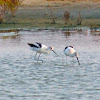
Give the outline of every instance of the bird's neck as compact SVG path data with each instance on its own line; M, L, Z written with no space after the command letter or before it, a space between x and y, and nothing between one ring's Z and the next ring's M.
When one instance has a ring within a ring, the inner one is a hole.
M47 49L42 52L45 54L49 54L50 50L50 49L47 48Z
M72 53L74 54L71 54L72 57L76 56L76 52Z
M74 56L78 57L78 53L76 52L74 52L73 55Z
M50 53L50 49L48 47L47 52L48 55Z
M50 52L51 50L49 46L46 50Z

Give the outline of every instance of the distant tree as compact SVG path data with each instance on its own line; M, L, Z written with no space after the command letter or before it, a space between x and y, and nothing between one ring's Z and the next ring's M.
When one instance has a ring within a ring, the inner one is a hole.
M11 12L13 17L15 17L15 15L16 11L21 4L22 2L22 0L7 0L7 6L8 8Z
M4 10L5 6L5 0L0 0L0 23L2 23L3 22L5 9Z
M15 16L16 11L21 3L22 3L22 0L0 0L0 22L1 24L4 20L4 17L5 11L11 11L13 17L14 16Z

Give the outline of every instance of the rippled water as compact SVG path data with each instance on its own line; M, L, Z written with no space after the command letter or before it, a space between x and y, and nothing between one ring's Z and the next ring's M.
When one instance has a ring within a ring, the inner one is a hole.
M90 33L90 31L88 30L77 31L77 30L70 31L64 30L65 31L59 30L60 31L50 30L43 30L41 31L19 31L17 34L13 32L9 33L0 33L0 100L100 100L100 37L99 35L95 35L95 33ZM34 58L35 52L31 51L28 46L27 43L36 42L36 41L44 44L48 46L52 46L54 47L56 52L61 56L57 57L52 51L49 55L46 55L42 54L40 58L44 61L44 63L38 62L34 60ZM71 58L69 57L66 65L66 58L63 52L64 48L68 45L71 45L76 49L79 54L79 58L81 65L79 66L75 58Z

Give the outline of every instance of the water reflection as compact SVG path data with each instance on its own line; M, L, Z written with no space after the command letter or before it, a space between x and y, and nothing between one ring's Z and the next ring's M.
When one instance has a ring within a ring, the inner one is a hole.
M66 36L70 36L72 34L81 34L89 36L88 35L100 36L100 30L99 29L97 30L92 30L92 31L89 29L83 30L85 29L81 30L83 29L75 29L71 30L63 30L63 32Z
M88 29L83 29L85 28L81 29L78 28L74 29L76 28L72 29L62 29L62 31L66 36L70 36L71 34L75 34L75 33L89 35L89 34L96 35L100 35L100 29L95 29L97 30L93 29L94 30ZM12 37L14 35L18 35L20 31L24 31L24 29L13 29L9 30L0 30L0 36L5 36L10 37L11 36ZM28 29L28 30L25 31L30 32L35 32L46 31L50 32L48 31L55 32L59 30L52 29L48 30L50 29L42 29L32 30L32 31Z
M91 31L91 34L95 36L100 36L100 30L96 31Z
M9 33L13 32L17 33L21 30L17 29L11 29L7 30L0 30L0 33Z
M70 36L71 34L71 32L67 31L63 31L63 32L66 36Z
M0 38L3 39L7 39L5 40L9 39L13 41L14 42L15 41L19 42L20 40L20 35L18 34L14 35L12 35L8 36L10 35L6 36L1 36Z
M3 39L12 39L13 40L20 41L20 37L19 30L15 30L14 29L10 30L0 30L0 38Z

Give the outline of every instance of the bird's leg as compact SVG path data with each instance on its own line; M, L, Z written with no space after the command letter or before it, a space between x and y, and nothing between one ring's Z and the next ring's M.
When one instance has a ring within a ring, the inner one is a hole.
M74 63L75 61L74 62L74 57L72 57L71 62Z
M78 57L76 57L79 65L80 65L80 63Z
M35 61L36 59L37 53L36 52L34 59Z
M39 60L39 56L40 58L41 53L40 53L37 60Z
M66 65L67 63L67 55L66 57Z
M42 61L43 64L43 61L41 60L39 60L39 58L41 54L41 52L38 57L37 62L40 61Z

